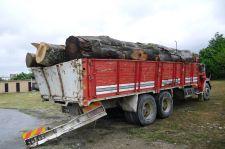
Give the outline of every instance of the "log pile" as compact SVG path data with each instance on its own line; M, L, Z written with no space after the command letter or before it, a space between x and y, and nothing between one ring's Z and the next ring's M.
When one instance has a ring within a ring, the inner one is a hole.
M140 60L147 61L145 60L158 61L171 61L186 62L190 62L195 61L196 55L187 50L178 50L160 45L151 43L146 44L144 43L137 43L122 41L115 39L111 38L108 36L71 36L66 39L65 47L64 45L59 45L51 44L43 42L39 43L33 43L31 44L37 48L36 54L27 53L26 59L26 63L27 67L36 67L51 66L63 62L75 59L86 58L113 59L125 59Z

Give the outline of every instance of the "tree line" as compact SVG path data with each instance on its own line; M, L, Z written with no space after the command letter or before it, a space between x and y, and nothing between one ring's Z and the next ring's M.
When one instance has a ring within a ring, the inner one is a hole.
M209 42L207 47L200 50L199 54L200 56L200 61L205 64L206 68L207 75L211 75L212 79L225 79L225 37L221 34L217 32L214 36Z

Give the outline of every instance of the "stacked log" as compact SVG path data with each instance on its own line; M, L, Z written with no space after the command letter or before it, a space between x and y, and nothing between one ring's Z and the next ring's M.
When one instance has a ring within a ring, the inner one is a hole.
M121 41L111 38L107 36L70 36L66 41L66 53L70 60L76 58L88 57L89 58L98 58L125 59L146 60L156 60L157 54L158 54L157 50L153 49L147 49L144 44L140 43L136 43Z
M49 66L63 62L75 59L86 58L113 59L123 59L144 60L142 61L148 60L157 61L155 60L164 61L172 61L193 62L194 58L193 54L187 50L178 50L160 45L151 43L146 44L144 43L137 43L122 41L115 39L111 38L108 36L71 36L66 39L66 45L59 45L51 44L43 42L39 43L33 43L31 44L37 48L36 56L28 54L26 59L27 67L45 66Z
M29 67L40 67L43 65L41 65L36 62L36 55L33 53L27 53L26 56L26 66Z
M31 44L37 48L36 57L36 62L44 66L52 66L52 65L60 63L66 61L65 50L65 46L63 45L56 45L43 42L39 43L33 43Z

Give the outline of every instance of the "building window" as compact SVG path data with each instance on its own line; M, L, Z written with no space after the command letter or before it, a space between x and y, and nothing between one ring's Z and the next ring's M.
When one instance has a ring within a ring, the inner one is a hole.
M8 83L5 83L5 92L6 92L10 91L8 89Z
M28 82L28 91L32 91L31 82Z
M20 92L20 83L16 83L16 92Z

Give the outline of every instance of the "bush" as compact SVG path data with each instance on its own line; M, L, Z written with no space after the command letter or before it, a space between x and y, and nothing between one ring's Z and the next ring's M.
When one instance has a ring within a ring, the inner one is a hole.
M209 45L205 48L201 50L200 51L200 61L205 64L207 73L208 74L210 73L212 77L212 79L224 79L225 77L225 39L223 36L223 34L219 34L218 31L213 38L209 41Z
M33 80L34 76L33 73L27 73L21 72L23 73L20 73L10 79L13 80L24 80L31 79L32 78Z

